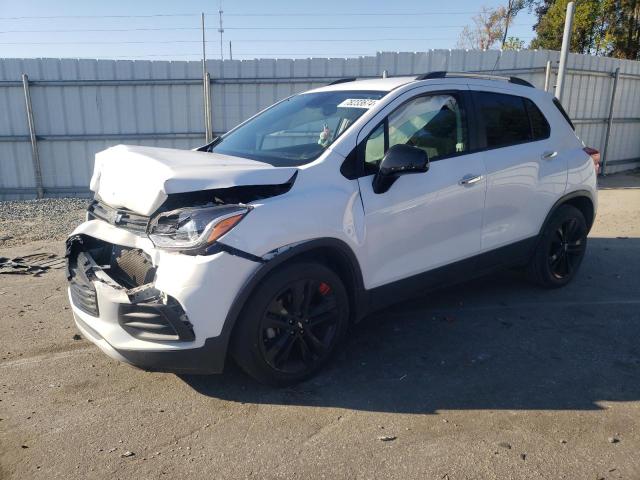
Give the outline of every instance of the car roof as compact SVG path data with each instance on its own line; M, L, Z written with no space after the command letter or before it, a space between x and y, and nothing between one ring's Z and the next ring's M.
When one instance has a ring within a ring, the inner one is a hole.
M346 78L338 80L328 85L311 90L310 92L349 91L374 91L389 92L407 84L418 82L426 84L432 83L458 83L462 82L469 85L498 87L507 90L519 90L523 87L528 89L534 86L520 78L483 74L447 72L432 72L431 74L363 79L351 78Z
M337 83L327 85L310 91L312 92L339 91L348 91L352 90L367 91L378 91L389 92L401 86L416 81L416 75L410 76L381 78L359 79L346 79Z

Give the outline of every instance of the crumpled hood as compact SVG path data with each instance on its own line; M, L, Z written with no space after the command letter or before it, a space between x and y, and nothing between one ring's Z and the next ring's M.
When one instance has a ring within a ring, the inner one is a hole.
M297 170L293 167L274 167L266 163L247 159L213 153L185 150L125 145L119 145L97 153L90 188L94 192L106 203L117 208L126 208L142 215L151 215L165 200L169 194L247 185L273 185L286 183Z

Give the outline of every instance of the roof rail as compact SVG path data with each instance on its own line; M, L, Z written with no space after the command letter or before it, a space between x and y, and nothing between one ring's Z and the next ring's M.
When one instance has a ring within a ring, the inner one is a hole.
M348 78L344 78L338 79L327 84L329 85L327 86L334 85L349 82L355 81L358 79L355 77L346 77Z
M535 88L531 83L518 77L493 75L482 73L460 72L435 71L429 73L423 74L416 77L416 80L422 80L446 78L451 77L474 78L478 79L497 80L506 81L511 83Z

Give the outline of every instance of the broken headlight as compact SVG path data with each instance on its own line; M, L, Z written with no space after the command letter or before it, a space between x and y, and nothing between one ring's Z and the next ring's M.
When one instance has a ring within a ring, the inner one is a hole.
M184 251L189 251L194 253L202 251L214 243L219 238L225 234L241 221L244 216L250 211L250 207L242 205L224 205L220 206L214 206L183 208L162 213L156 216L150 221L147 234L156 247L166 249Z

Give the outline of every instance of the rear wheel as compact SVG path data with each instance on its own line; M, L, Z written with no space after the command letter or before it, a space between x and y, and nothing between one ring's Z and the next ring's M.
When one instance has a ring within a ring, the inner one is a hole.
M316 263L296 263L284 267L267 276L252 294L239 319L233 336L232 355L241 368L260 382L276 385L285 385L297 382L309 377L326 363L345 334L349 316L349 304L346 291L339 277L331 269Z
M544 231L528 267L529 276L532 280L546 288L555 288L563 286L570 282L578 271L586 251L587 239L587 227L583 214L576 208L570 205L562 205L553 215Z

